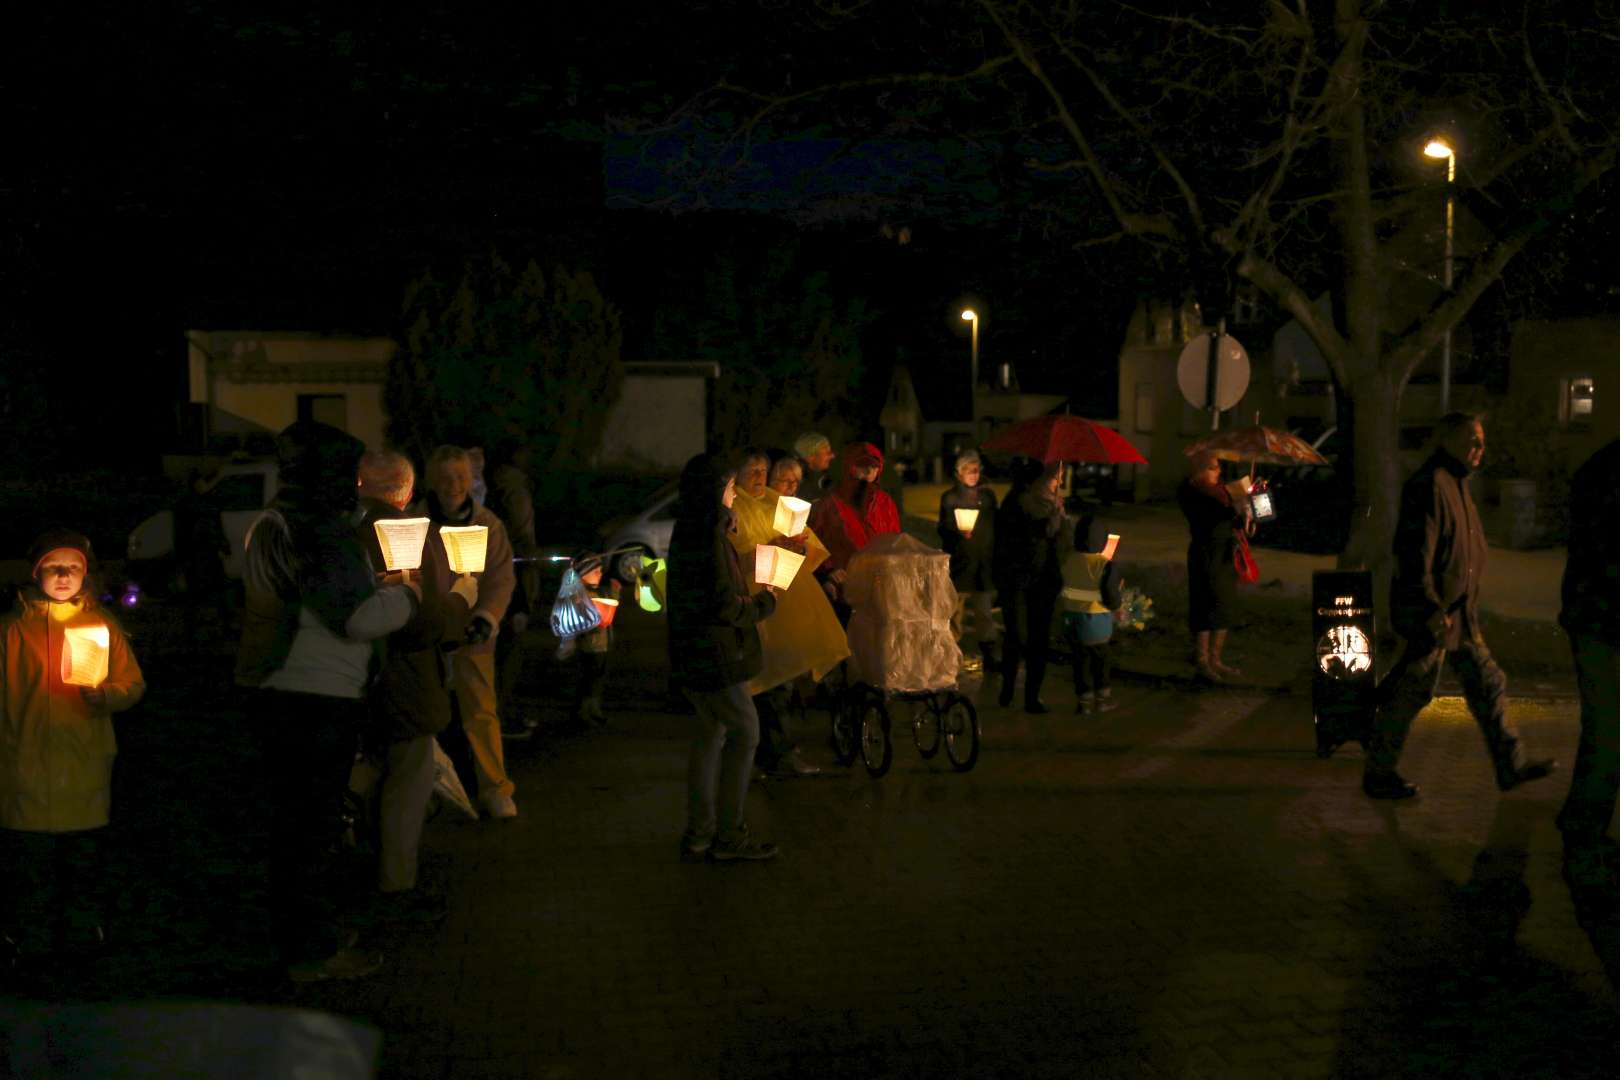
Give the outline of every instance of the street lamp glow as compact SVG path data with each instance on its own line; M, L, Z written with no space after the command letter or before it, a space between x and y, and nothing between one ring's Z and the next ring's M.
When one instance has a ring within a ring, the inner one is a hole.
M977 315L975 311L971 309L964 309L961 313L961 317L964 321L968 321L972 322L977 320Z
M1441 138L1433 138L1425 146L1423 152L1428 158L1447 161L1446 207L1443 258L1443 285L1448 294L1453 287L1456 157L1454 149ZM1452 331L1448 325L1442 341L1439 405L1441 414L1449 412L1450 402Z

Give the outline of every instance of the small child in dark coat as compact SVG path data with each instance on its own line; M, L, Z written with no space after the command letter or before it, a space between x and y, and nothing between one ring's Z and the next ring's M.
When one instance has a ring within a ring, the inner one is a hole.
M1062 564L1063 587L1061 597L1064 633L1072 651L1077 699L1076 712L1099 713L1114 710L1109 681L1109 646L1114 624L1114 612L1121 608L1123 580L1108 548L1110 537L1102 523L1089 513L1081 518L1075 531L1075 550L1067 555Z
M612 645L613 631L607 621L608 612L603 611L605 623L577 638L575 653L579 667L574 721L578 728L585 728L589 723L606 724L603 702L608 672L608 657ZM587 556L576 563L575 569L592 600L611 601L606 607L613 608L618 602L622 585L616 578L605 578L602 558L598 556Z

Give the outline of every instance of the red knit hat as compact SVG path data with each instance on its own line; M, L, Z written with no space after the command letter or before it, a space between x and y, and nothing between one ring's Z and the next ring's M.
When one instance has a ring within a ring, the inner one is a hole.
M82 534L65 528L53 528L47 530L38 537L30 547L28 558L31 565L30 576L36 576L42 561L53 551L64 549L76 551L83 557L88 571L92 561L92 548L89 539Z

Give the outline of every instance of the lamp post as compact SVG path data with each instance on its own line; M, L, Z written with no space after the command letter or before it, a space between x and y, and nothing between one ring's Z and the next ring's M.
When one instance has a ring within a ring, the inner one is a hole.
M1445 159L1447 163L1446 220L1444 241L1443 286L1449 294L1453 281L1454 191L1456 156L1454 149L1442 139L1436 138L1428 142L1423 151L1426 156L1433 159ZM1452 331L1449 325L1444 334L1442 346L1440 396L1440 411L1442 415L1449 412Z
M979 317L974 309L964 309L961 313L961 318L971 324L971 371L970 394L970 410L972 425L972 438L976 446L980 438L977 400L979 343Z

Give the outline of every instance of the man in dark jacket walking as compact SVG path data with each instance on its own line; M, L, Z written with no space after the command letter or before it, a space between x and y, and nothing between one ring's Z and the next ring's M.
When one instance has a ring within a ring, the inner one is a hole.
M705 453L692 458L683 470L666 576L672 682L696 708L696 732L689 759L687 820L680 846L681 861L769 860L778 852L774 844L749 839L743 807L759 736L759 719L745 684L763 668L763 652L757 624L774 612L777 601L771 586L752 596L738 554L726 537L732 526L731 507L736 492L734 475Z
M1472 414L1451 413L1439 420L1437 449L1404 486L1394 545L1395 574L1391 597L1392 625L1405 640L1404 652L1384 682L1376 726L1368 751L1363 780L1364 793L1376 799L1405 799L1419 792L1396 772L1401 749L1414 719L1433 697L1443 662L1449 662L1461 681L1468 706L1484 735L1501 791L1547 776L1557 765L1552 759L1524 762L1518 734L1506 715L1506 677L1492 657L1480 630L1478 599L1487 548L1482 526L1466 481L1482 460L1486 438L1480 418Z
M1620 846L1607 836L1620 787L1620 439L1599 450L1576 473L1571 484L1568 558L1562 584L1562 608L1559 620L1570 638L1581 700L1581 736L1569 792L1557 821L1564 839L1564 872L1580 912L1597 902L1612 910L1620 898Z

